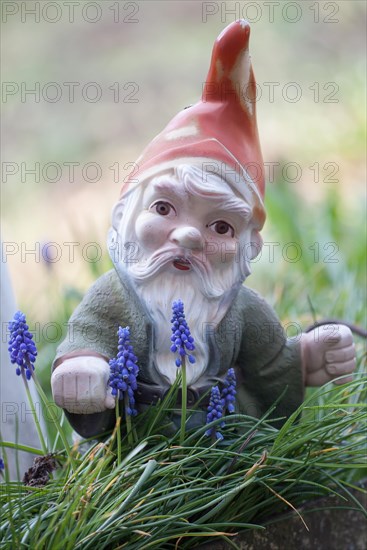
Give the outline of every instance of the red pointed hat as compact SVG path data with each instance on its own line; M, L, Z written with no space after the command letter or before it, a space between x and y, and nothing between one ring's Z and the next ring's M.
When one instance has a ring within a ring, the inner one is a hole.
M256 85L249 54L249 44L250 26L246 20L238 20L226 27L215 41L209 70L200 101L177 114L146 148L136 162L137 166L136 170L122 190L123 195L147 179L173 168L180 164L193 164L201 167L206 174L211 172L221 176L238 194L246 199L253 208L253 217L259 229L263 226L265 215L263 202L265 186L263 164L256 122Z

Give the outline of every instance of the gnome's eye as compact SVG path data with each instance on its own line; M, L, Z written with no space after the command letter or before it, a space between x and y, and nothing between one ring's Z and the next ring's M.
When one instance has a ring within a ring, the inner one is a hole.
M235 231L234 233L234 228L229 224L223 220L219 220L209 225L210 228L218 234L221 235L229 236L234 237Z
M173 206L169 203L164 201L159 201L155 203L152 206L157 213L162 216L167 216L170 214L175 212L175 210Z

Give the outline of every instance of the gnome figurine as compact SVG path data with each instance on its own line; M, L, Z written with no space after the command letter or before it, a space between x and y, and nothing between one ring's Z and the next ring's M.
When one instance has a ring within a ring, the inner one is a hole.
M296 338L287 338L274 311L258 294L242 285L250 271L250 262L259 254L262 244L260 233L265 220L263 166L256 121L256 86L249 53L250 26L245 20L239 20L230 24L217 38L201 99L195 104L181 111L147 147L137 161L137 170L123 188L113 212L108 244L115 268L96 281L70 319L68 335L57 351L51 382L55 402L65 410L71 425L84 437L95 436L112 428L115 422L115 398L111 395L108 383L110 373L109 360L116 355L118 326L130 326L130 338L140 366L136 399L138 410L153 405L163 398L176 377L177 369L170 347L172 302L179 299L184 303L186 318L195 342L195 364L187 366L188 407L203 404L209 388L222 383L229 368L234 368L237 380L237 411L259 418L279 399L272 417L286 419L302 403L305 385L320 385L346 374L351 376L356 364L353 340L350 330L342 325L335 325L332 338L320 338L318 333L309 332Z

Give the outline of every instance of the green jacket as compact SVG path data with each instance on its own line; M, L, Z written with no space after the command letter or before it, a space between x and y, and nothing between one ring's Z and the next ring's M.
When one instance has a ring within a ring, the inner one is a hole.
M303 388L300 343L298 338L287 339L278 319L270 306L255 292L242 286L222 321L216 328L208 326L209 359L208 368L198 381L189 388L189 395L197 396L223 379L229 367L235 367L237 382L237 411L260 418L286 389L285 394L273 412L271 418L288 417L303 401ZM58 348L54 365L70 354L100 354L108 360L117 354L117 331L119 326L130 326L131 343L138 358L140 384L146 389L151 390L153 404L168 388L168 383L160 374L153 364L153 325L128 280L120 280L116 272L111 270L97 280L89 290L69 321L67 336ZM75 430L86 438L112 428L115 420L115 410L109 410L104 412L84 415L67 413L68 418ZM146 405L149 400L145 391L136 396L138 405Z

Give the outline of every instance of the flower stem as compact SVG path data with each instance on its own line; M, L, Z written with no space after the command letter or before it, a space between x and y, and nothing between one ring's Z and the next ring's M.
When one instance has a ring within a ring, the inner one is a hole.
M22 377L24 384L27 396L32 412L34 420L43 452L45 455L48 454L48 449L45 441L37 414L33 398L30 391L27 379L23 368L22 371ZM33 373L32 377L35 379L35 375Z
M124 397L125 415L125 419L127 431L127 436L129 445L132 447L134 442L133 439L132 428L131 417L128 413L129 402L129 398L127 392L124 392Z
M116 420L116 427L117 431L116 435L117 439L117 459L119 465L121 461L121 420L119 410L119 400L117 395L115 408Z
M184 445L183 444L185 437L186 412L187 404L187 390L186 367L186 358L182 356L182 364L181 368L182 378L182 397L181 414L181 418L180 441L180 445Z
M50 403L39 382L37 378L33 372L32 376L39 394L47 410L47 412L50 416L55 425L63 443L71 465L75 472L77 465L73 456L72 451L68 442L66 436L58 419L53 409L53 403Z

